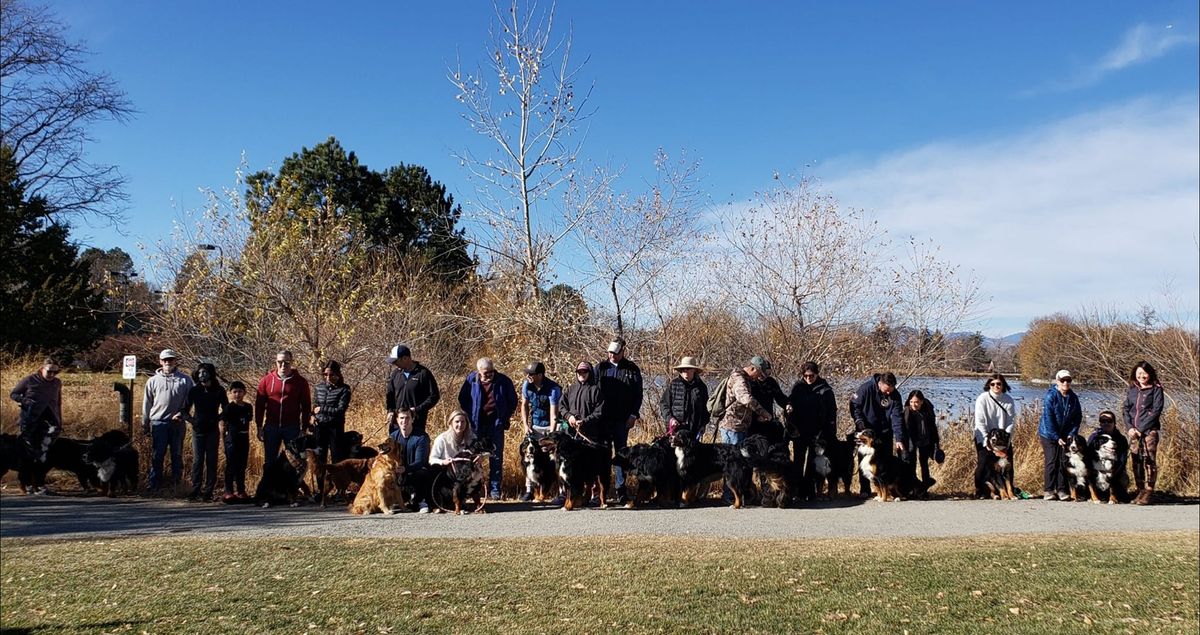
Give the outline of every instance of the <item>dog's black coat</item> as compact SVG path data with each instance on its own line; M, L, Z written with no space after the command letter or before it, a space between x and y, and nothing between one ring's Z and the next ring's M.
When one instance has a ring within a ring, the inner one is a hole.
M304 435L284 443L284 449L265 470L256 488L253 500L255 504L265 507L276 504L297 505L301 491L306 497L312 494L303 477L307 463L304 450L316 448L311 445L314 435Z
M1078 499L1078 493L1081 488L1088 491L1091 499L1095 502L1099 501L1095 486L1096 482L1096 452L1088 445L1083 437L1077 433L1067 445L1067 458L1066 471L1069 478L1068 486L1072 501Z
M1129 479L1126 464L1129 448L1128 442L1123 435L1116 433L1112 434L1100 433L1089 444L1094 457L1093 462L1094 483L1097 493L1105 494L1109 503L1127 503L1130 499L1128 495Z
M119 430L110 430L97 437L93 438L82 459L96 468L100 485L101 492L110 497L115 496L118 491L123 489L126 494L133 494L137 490L139 478L139 456L137 450L131 446L128 435Z
M59 437L51 443L45 463L37 463L27 459L21 471L27 475L21 479L22 485L42 485L50 470L55 469L73 473L78 480L81 489L90 492L101 485L96 468L83 460L84 453L88 448L89 442L77 439Z
M432 498L435 504L445 510L452 509L459 512L463 509L465 501L472 500L475 504L475 513L483 511L483 500L484 490L487 480L483 463L490 455L495 448L491 442L477 438L466 450L460 452L452 462L442 467L445 471L431 482Z
M1004 429L990 429L985 438L984 448L986 452L982 471L985 483L993 499L1008 498L1010 493L1014 492L1014 478L1015 470L1012 459L1011 437Z
M22 441L17 434L0 434L0 477L5 476L9 471L20 472L27 455ZM22 486L23 490L25 486L23 482Z
M801 473L792 461L787 443L782 440L774 441L770 438L762 435L750 435L739 444L740 452L749 462L758 478L762 506L785 508L792 503L800 479Z
M592 487L596 488L602 506L606 506L606 494L611 480L612 464L612 446L608 443L594 443L576 438L565 432L557 431L546 435L539 442L553 457L564 496L564 508L569 510L582 505L585 496Z
M661 507L678 507L681 493L680 479L668 437L663 437L650 444L638 444L618 449L613 460L613 465L621 467L630 475L635 478L636 487L626 507L633 508L636 504L645 503L653 496Z
M542 502L549 496L551 491L558 483L558 476L553 458L538 442L534 435L527 435L520 445L519 451L527 481L533 483L535 500Z
M337 447L336 455L341 457L359 459L366 459L373 458L378 455L378 451L374 448L363 445L363 437L361 433L357 431L352 430L339 432L335 440L335 444Z
M709 485L722 477L726 485L734 494L734 506L739 507L754 494L753 467L737 446L726 444L707 444L696 440L685 432L671 436L671 444L674 450L677 468L683 490L683 501L685 505L703 497Z
M859 468L862 475L868 477L876 489L877 496L882 500L910 498L919 485L910 465L891 453L888 440L876 438L872 430L866 429L857 433ZM864 462L872 469L872 473L868 474Z

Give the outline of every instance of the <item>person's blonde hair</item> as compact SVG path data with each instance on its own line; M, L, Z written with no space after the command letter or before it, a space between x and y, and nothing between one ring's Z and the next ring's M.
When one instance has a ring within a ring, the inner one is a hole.
M468 423L465 433L461 441L465 441L470 439L473 433L470 426L470 421L466 412L460 409L456 409L450 413L447 419L447 430L452 430L452 425L455 418L461 415Z

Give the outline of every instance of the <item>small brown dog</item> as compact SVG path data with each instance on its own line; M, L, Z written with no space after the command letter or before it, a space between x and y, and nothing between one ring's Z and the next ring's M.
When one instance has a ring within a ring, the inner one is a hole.
M316 451L311 449L306 451L314 482L314 488L322 508L326 508L326 500L331 490L337 495L343 496L347 494L351 485L361 487L369 471L374 459L345 459L333 464L327 463L322 455Z
M374 458L371 467L350 508L352 514L364 515L380 512L389 515L394 514L397 509L403 508L404 500L401 484L406 468L403 447L388 438L379 446L380 454Z

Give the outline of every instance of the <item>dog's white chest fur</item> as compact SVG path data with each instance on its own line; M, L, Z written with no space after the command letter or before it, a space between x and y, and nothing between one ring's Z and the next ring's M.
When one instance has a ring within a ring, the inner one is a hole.
M115 459L109 458L97 466L98 478L103 483L107 483L111 481L116 469Z
M677 447L673 449L676 457L677 470L682 474L685 470L684 464L685 458L685 453L683 448Z
M868 479L875 479L875 474L874 466L872 462L874 452L873 448L861 447L858 451L861 458L859 466L862 476Z
M1087 471L1084 458L1079 453L1070 453L1068 463L1068 472L1072 474L1080 485L1085 484Z
M1006 456L1004 457L999 457L996 462L997 469L1001 472L1005 472L1008 468L1009 464L1009 460Z

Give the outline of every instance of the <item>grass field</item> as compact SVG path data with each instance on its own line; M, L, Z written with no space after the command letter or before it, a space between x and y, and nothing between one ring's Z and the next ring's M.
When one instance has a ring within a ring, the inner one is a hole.
M262 541L167 538L58 542L4 541L0 550L0 622L4 632L203 633L286 632L290 633L493 632L568 633L642 632L1073 633L1197 632L1198 538L1194 533L905 540L771 541L622 538L437 541L298 539Z

